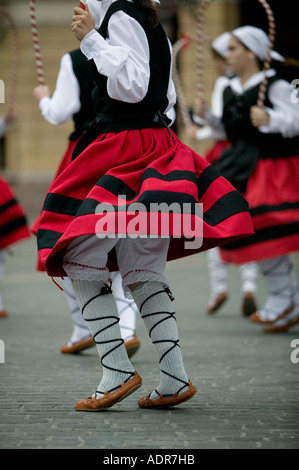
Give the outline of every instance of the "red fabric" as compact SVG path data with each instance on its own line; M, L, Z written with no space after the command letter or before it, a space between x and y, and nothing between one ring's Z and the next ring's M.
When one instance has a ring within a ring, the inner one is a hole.
M70 164L72 157L73 151L75 147L79 140L79 137L77 140L69 141L67 148L59 165L57 169L53 179L49 186L48 190L46 191L48 192L50 188L52 183L57 177L61 173L63 172L66 167ZM39 214L30 228L30 231L37 237L37 233L41 214Z
M221 141L217 141L212 147L210 147L206 153L205 158L208 162L212 164L221 156L222 152L226 149L231 145L229 141L225 140Z
M253 173L248 181L246 193L243 195L248 200L255 232L257 236L260 231L272 229L273 233L281 227L285 227L283 236L271 239L271 230L269 239L263 240L238 249L221 249L221 255L224 261L239 264L252 261L258 261L287 254L299 250L299 230L296 231L296 225L299 224L299 156L292 156L275 159L260 159Z
M73 151L75 147L79 140L79 137L78 139L70 141L69 142L67 148L59 165L54 176L53 181L56 179L59 174L63 172L66 167L70 164L72 157ZM36 236L37 236L38 228L41 216L41 214L39 214L30 228L30 231ZM39 271L45 271L45 270L38 257L36 264L36 270ZM51 187L51 183L49 187Z
M129 189L132 196L129 203L136 201L143 203L152 201L151 197L159 197L158 203L162 203L169 197L173 200L183 201L185 196L203 204L204 215L209 209L209 217L216 215L219 220L216 225L203 220L203 246L197 250L186 250L184 246L185 238L171 238L168 260L190 255L253 233L251 220L245 204L242 210L223 219L222 216L227 208L225 196L230 195L233 199L232 205L244 204L242 196L201 157L179 140L176 135L165 129L143 129L114 133L102 134L59 174L51 186L50 191L52 195L63 196L65 200L82 203L80 207L81 212L90 201L119 205L120 186L114 195L113 188L102 183L109 176ZM40 246L39 255L42 263L50 276L65 276L62 266L63 248L73 239L80 235L94 234L96 225L103 214L97 214L93 211L79 216L53 207L49 210L46 201L39 224L39 239L41 232L61 235L53 247ZM209 166L215 178L214 182L206 181L204 176ZM173 175L187 173L189 177L176 179ZM110 258L108 266L111 270L117 269ZM196 184L197 178L203 177L199 189ZM198 193L204 188L202 197L198 198ZM183 236L182 230L175 229ZM153 175L147 178L150 171Z
M8 182L0 175L0 248L2 249L22 240L30 237L30 233L27 225L23 208L16 199L15 195Z

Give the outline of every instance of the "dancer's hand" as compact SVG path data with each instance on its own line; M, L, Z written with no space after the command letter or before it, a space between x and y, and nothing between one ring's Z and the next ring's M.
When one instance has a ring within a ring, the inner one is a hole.
M199 139L197 139L197 134L199 127L194 124L189 124L191 125L187 127L186 132L187 135L190 139L195 141Z
M260 106L254 105L256 106L251 107L250 113L250 117L252 124L254 127L265 126L269 125L270 119L270 117L268 113L265 109L258 107Z
M50 91L48 86L44 85L39 85L41 86L36 87L33 92L33 96L38 104L43 97L50 97Z
M95 28L95 21L93 17L90 13L87 4L84 10L78 7L74 7L74 14L72 18L72 30L76 38L80 41L91 31Z

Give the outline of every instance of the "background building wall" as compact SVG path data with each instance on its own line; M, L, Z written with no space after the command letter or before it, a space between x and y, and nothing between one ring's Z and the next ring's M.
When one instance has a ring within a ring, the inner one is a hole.
M39 212L44 193L59 163L67 145L67 138L72 130L72 121L59 126L52 126L43 119L32 95L34 87L38 85L33 49L28 0L0 0L0 5L5 6L13 16L18 26L20 47L18 84L17 91L17 120L0 143L0 170L12 183L18 196L34 215ZM74 7L78 4L78 0L36 0L36 11L46 83L54 91L61 58L63 54L80 46L71 31L71 19ZM250 24L261 27L267 31L267 21L265 11L257 0L212 0L206 14L204 33L208 38L213 39L224 31L230 30L242 24ZM196 30L197 17L201 0L161 0L161 19L168 35L173 42L183 34L194 35ZM293 11L295 2L291 0L268 0L275 14L277 26L277 36L275 47L281 53L298 57L298 29L296 24L297 18ZM188 49L181 52L178 58L179 69L187 104L191 107L196 95L196 56L195 45L191 44ZM10 28L5 18L0 15L0 79L6 83L6 97L9 90L12 40ZM211 64L211 56L207 45L204 56L204 87L207 99L210 99L215 77ZM176 129L181 139L202 155L213 142L197 143L190 142L186 136L180 113L178 107ZM4 115L7 108L7 103L0 103L0 115Z
M20 53L19 64L19 75L17 93L17 105L18 117L17 121L8 132L5 139L5 154L4 169L7 175L15 180L47 180L52 176L64 152L67 142L67 137L72 129L72 121L59 126L53 126L44 121L32 97L32 92L37 83L36 71L29 17L29 2L22 0L11 0L7 3L2 0L0 4L5 5L13 16L19 27ZM79 47L79 43L72 34L70 25L74 7L79 2L72 0L39 0L35 2L41 49L46 81L52 93L54 89L61 56L70 50ZM166 30L173 40L182 33L193 34L196 27L196 19L199 6L199 1L162 2L161 18L165 23ZM236 26L238 15L238 1L220 1L214 0L209 7L206 18L205 34L212 38L229 28ZM193 45L180 55L180 69L187 100L191 107L195 95L196 77L194 70L195 50ZM10 30L2 19L1 25L2 37L0 44L0 78L3 79L8 90L10 79L11 45L12 41ZM211 91L214 78L209 61L208 51L205 58L205 81L208 98ZM178 110L178 133L184 137L180 116ZM7 104L1 104L0 115L4 114ZM172 30L177 26L177 31Z

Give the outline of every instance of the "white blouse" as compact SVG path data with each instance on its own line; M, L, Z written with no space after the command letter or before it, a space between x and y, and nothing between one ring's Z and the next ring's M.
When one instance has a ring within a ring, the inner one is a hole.
M290 83L280 78L269 86L268 95L273 107L273 108L264 107L270 117L270 121L268 126L261 126L258 128L260 132L267 133L281 133L286 138L291 138L299 135L299 107L297 103L292 102L291 97L293 89ZM233 77L230 81L230 85L233 91L238 95L242 95L245 91L254 87L262 81L265 72L258 72L250 77L245 84L242 84L238 76ZM216 117L208 114L205 118L217 128ZM271 68L267 73L268 77L274 76L277 73ZM220 125L220 121L218 118L218 125Z
M107 86L108 93L111 98L129 103L136 103L141 101L146 95L148 88L150 76L149 60L150 58L148 41L144 30L137 21L122 11L118 11L112 15L108 25L108 36L106 40L94 29L86 35L81 42L81 49L84 55L89 59L93 59L99 72L108 77ZM171 66L170 71L167 97L169 102L168 106L164 112L169 111L174 105L176 101L176 93L174 84L171 75ZM116 0L101 0L97 13L96 23L100 24L104 17L109 7ZM171 51L171 45L169 41L169 46Z
M52 97L45 97L40 100L39 105L42 115L47 122L54 125L62 124L72 118L81 108L80 95L80 86L73 70L72 62L70 54L68 53L62 57L56 83L56 87Z

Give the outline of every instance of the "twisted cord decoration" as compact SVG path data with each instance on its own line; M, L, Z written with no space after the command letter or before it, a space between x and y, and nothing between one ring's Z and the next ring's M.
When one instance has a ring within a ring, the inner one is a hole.
M10 25L12 32L12 56L11 60L10 83L9 99L8 101L10 106L14 107L16 100L16 94L18 77L19 57L19 35L17 26L14 19L4 6L0 6L0 13L6 17Z
M197 18L197 23L195 39L196 43L197 73L197 98L204 98L204 46L205 40L204 31L205 17L207 9L211 2L211 0L203 0L201 4Z
M272 11L267 1L265 0L258 0L264 8L266 12L268 20L268 31L269 45L266 57L264 61L264 68L263 66L264 77L260 85L258 94L257 105L262 108L265 99L268 82L268 78L266 75L266 73L270 67L271 61L271 52L274 45L276 29L274 16Z
M156 292L145 299L142 303L139 310L142 318L152 317L156 315L165 314L166 316L155 323L152 327L149 332L149 336L151 337L152 332L157 326L166 321L172 318L176 321L175 312L161 311L151 313L142 315L142 310L146 302L152 298L162 293L166 293L173 301L173 299L168 289L164 289ZM173 341L175 340L158 340L153 342L153 344L166 343L170 343L173 345L163 353L159 360L159 365L168 353L169 354L175 347L180 347L179 340ZM189 386L189 383L161 369L162 373L174 379L183 384L176 393L178 394L187 386ZM173 394L168 395L164 394L165 397L169 396L173 397ZM155 392L159 395L160 394L155 388Z
M29 0L30 16L30 20L34 51L36 67L37 71L38 84L44 86L45 84L43 65L40 44L38 29L37 24L35 6L35 0Z
M206 36L204 34L204 30L205 14L208 7L212 0L204 0L201 4L197 18L196 32L195 36L189 37L183 37L174 43L173 48L173 54L172 77L176 88L178 104L182 117L184 125L187 129L192 123L188 110L178 71L177 61L179 52L192 41L196 41L196 69L197 73L196 88L196 93L199 98L203 98L204 96L203 62L204 56L204 45L207 40Z
M97 331L93 337L95 343L102 345L112 343L118 343L106 352L101 358L101 363L103 367L112 371L121 373L128 374L129 377L123 382L127 383L134 375L134 372L113 368L104 363L105 356L106 357L124 344L124 340L122 338L118 338L104 341L100 341L96 339L102 332L115 325L119 323L119 317L111 315L111 316L100 317L89 319L84 318L86 322L92 322L104 320L111 320L111 323L103 328ZM106 286L102 288L100 293L94 296L87 301L84 305L82 309L82 314L87 306L93 301L99 297L106 294L112 295L111 287ZM122 386L120 385L108 390L108 392L112 392L120 388ZM96 390L96 393L104 394L104 391Z
M185 127L187 128L192 124L188 111L188 107L186 103L185 96L182 88L181 81L179 76L178 67L178 55L181 49L195 39L191 37L189 38L183 37L176 41L173 46L173 53L172 72L172 76L175 86L177 95L177 99L179 107L183 121Z

